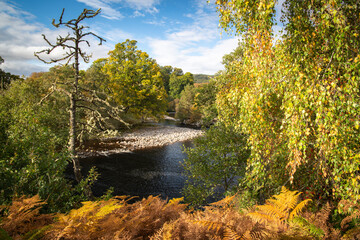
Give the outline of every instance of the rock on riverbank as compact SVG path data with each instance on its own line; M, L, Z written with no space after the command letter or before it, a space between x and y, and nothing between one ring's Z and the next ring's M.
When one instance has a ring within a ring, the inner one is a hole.
M84 157L102 155L107 155L116 153L127 152L131 152L137 150L148 148L159 147L182 141L190 140L199 136L203 134L203 131L195 129L167 126L148 126L148 127L132 130L131 132L127 132L118 137L102 139L92 140L88 141L85 145L84 149L78 153L80 157Z

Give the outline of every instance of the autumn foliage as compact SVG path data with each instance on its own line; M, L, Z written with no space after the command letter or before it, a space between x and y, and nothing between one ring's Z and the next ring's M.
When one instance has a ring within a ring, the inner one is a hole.
M46 203L40 199L38 195L28 198L22 197L18 199L14 199L11 206L7 210L6 217L3 218L0 226L0 230L5 230L0 232L0 237L7 239L3 236L6 236L4 232L5 231L11 236L15 239L22 239L22 237L28 233L34 232L35 236L36 232L41 230L48 225L53 222L53 216L49 214L40 214L40 210Z
M87 239L189 239L193 240L202 239L351 239L360 233L359 227L350 226L350 222L359 217L358 211L343 218L342 229L347 231L341 237L341 232L332 226L330 218L330 213L333 209L329 204L315 214L305 210L306 205L311 200L301 200L301 193L297 191L291 191L283 187L281 193L267 200L265 204L254 206L248 209L240 209L238 203L239 199L237 195L227 197L220 201L211 204L199 210L189 209L187 205L182 203L182 198L167 201L153 196L131 203L132 198L124 196L115 197L105 200L83 202L83 206L64 214L53 215L40 213L41 207L47 203L40 200L38 196L27 198L14 199L12 205L5 209L5 213L0 224L0 239ZM343 202L341 208L345 211L354 206L347 202Z
M217 104L220 120L239 129L248 135L252 153L248 162L247 183L253 189L258 189L255 194L260 198L265 199L272 195L280 186L290 184L299 189L306 187L314 197L324 199L358 201L360 197L359 190L359 130L360 94L359 90L360 48L360 10L359 1L340 1L288 0L284 1L262 0L255 1L239 0L215 0L220 18L220 24L225 31L234 32L242 38L237 57L227 62L226 69L220 78L224 80L217 98Z

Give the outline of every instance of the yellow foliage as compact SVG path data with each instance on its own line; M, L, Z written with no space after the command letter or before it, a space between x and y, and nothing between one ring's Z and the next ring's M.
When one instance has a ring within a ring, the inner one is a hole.
M177 204L185 200L184 199L183 197L180 198L174 198L170 200L169 201L169 205L173 204Z
M238 211L236 207L236 196L229 196L220 201L213 203L201 210L185 211L187 205L181 204L182 198L173 199L168 202L157 197L150 196L134 203L129 204L130 197L115 197L108 200L83 202L83 206L78 209L74 209L66 214L58 214L54 223L49 225L52 215L39 214L39 209L44 203L36 196L32 198L15 200L9 209L9 213L0 226L16 239L21 239L24 234L38 228L44 235L42 239L64 239L78 240L95 239L111 240L122 239L149 239L156 240L189 239L193 240L208 239L279 239L287 233L293 236L292 232L285 228L273 229L270 222L276 220L287 221L298 214L308 201L298 202L299 193L283 188L281 193L268 200L264 206L257 206L258 210L257 214L245 214ZM254 221L254 216L261 217L267 221ZM47 222L40 222L41 219L47 219Z
M106 201L90 202L84 202L81 208L74 210L67 214L62 214L58 216L58 222L54 223L46 238L50 239L116 239L134 239L148 237L159 231L167 222L177 219L184 210L187 205L178 203L183 199L174 199L168 203L156 197L151 196L129 205L128 202L129 198L125 197L117 197Z
M288 190L287 188L283 186L280 194L274 196L270 199L268 199L264 205L260 205L256 206L256 211L248 213L247 215L257 222L270 223L274 224L278 227L285 227L284 223L288 222L290 220L294 217L298 215L311 200L312 199L307 199L299 203L299 196L302 192Z

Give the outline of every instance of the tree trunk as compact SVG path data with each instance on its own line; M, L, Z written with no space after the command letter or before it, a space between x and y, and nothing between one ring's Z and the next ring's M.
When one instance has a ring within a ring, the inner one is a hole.
M76 100L78 92L79 69L79 47L78 43L79 35L78 30L76 33L77 40L75 42L75 77L73 87L74 87L70 98L70 129L69 150L71 155L72 163L73 161L74 174L77 181L78 182L80 182L82 178L80 165L79 160L77 156L76 149L76 142L77 138L76 131ZM76 29L77 29L77 25L76 24Z
M69 150L73 164L75 179L79 182L80 182L82 177L81 174L81 170L79 161L77 157L76 148L76 102L75 95L76 94L72 93L70 99L70 126L69 133L70 137L69 142Z

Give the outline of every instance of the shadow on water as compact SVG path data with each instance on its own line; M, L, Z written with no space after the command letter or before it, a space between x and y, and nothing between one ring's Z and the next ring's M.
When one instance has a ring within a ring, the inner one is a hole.
M192 141L186 141L184 142L179 142L169 145L161 147L136 151L132 153L124 153L105 156L90 157L81 160L82 171L85 176L92 166L96 167L97 171L100 175L97 181L92 188L95 196L100 196L104 194L108 188L113 187L114 189L113 195L129 195L133 196L146 197L150 195L159 195L163 198L176 198L181 197L181 191L185 182L185 177L182 175L183 169L181 165L187 154L183 153L183 146L192 147ZM69 166L67 173L72 173L72 167Z

